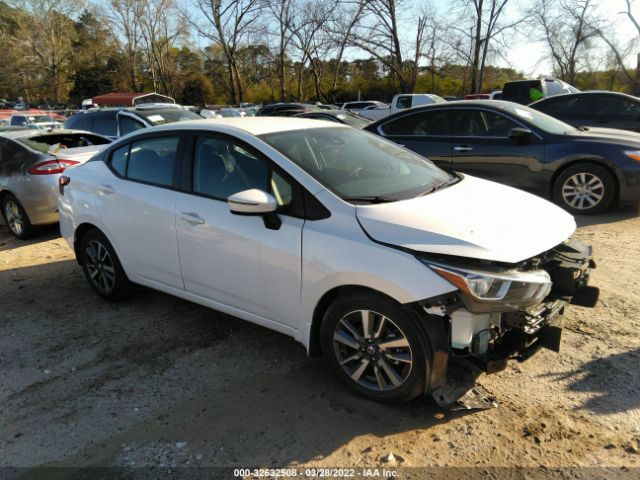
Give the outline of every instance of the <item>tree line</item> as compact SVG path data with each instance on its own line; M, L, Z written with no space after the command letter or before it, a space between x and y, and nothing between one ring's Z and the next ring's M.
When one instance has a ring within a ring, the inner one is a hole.
M634 14L637 0L625 0L626 10L620 14L638 33L632 38L620 38L613 21L599 9L606 0L452 0L446 12L439 12L427 1L409 0L112 0L107 3L90 0L0 0L0 98L23 98L30 103L79 103L82 99L113 91L154 91L172 96L184 104L236 104L240 102L300 101L340 102L357 98L388 100L395 93L425 92L446 95L487 92L501 88L505 81L522 78L522 72L494 66L502 59L508 60L513 45L523 38L544 43L544 51L530 53L551 59L553 74L583 89L603 88L640 94L640 69L624 62L639 48L640 24Z

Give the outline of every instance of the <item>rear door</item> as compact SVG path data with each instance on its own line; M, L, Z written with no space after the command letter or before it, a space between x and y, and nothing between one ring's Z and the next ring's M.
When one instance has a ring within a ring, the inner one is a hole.
M174 209L178 194L174 187L183 139L179 134L174 134L145 137L114 150L108 160L108 165L113 173L113 177L103 179L103 183L97 185L96 199L97 211L109 237L129 274L133 273L146 281L177 288L184 288L179 266Z
M400 116L383 123L378 128L378 133L384 137L397 143L429 159L441 168L450 169L451 165L452 143L449 118L449 112L444 109L429 109Z
M487 109L460 108L451 110L451 125L453 136L453 149L452 166L454 170L509 185L530 190L538 190L544 158L544 141L533 132L528 138L519 141L509 138L509 131L516 127L523 127L523 125L504 115Z
M256 150L232 136L204 133L193 137L192 178L184 192L179 194L175 208L180 259L185 288L189 292L227 306L294 328L298 328L301 279L302 229L304 222L301 188L294 181ZM279 228L268 228L261 216L236 215L230 212L227 202L229 195L254 188L269 192L276 198L279 206L277 214L282 222Z

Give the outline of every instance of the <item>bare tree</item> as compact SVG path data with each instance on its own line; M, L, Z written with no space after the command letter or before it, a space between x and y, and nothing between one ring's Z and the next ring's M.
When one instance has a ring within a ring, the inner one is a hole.
M637 5L635 0L625 0L626 6L626 10L620 13L626 16L637 32L635 37L626 42L619 42L616 38L615 33L615 27L611 25L600 26L596 25L594 27L600 37L607 45L611 51L615 60L616 66L632 84L632 93L635 95L640 95L640 53L636 53L636 65L635 72L626 65L625 61L631 53L631 51L637 47L640 40L640 22L633 12L634 9Z
M111 0L111 11L107 14L116 33L114 37L120 50L124 52L127 60L127 68L130 86L133 91L139 91L142 87L138 77L140 54L140 45L142 38L142 29L141 22L145 5L144 0Z
M172 49L177 39L186 33L186 28L183 17L176 15L176 6L173 0L145 0L139 19L140 29L143 49L146 55L148 69L155 91L175 96L175 79L171 76L176 63L171 61Z
M227 63L228 86L231 102L235 104L244 100L244 84L238 63L237 53L240 48L250 42L252 34L261 30L261 16L264 12L265 0L195 0L195 6L203 16L204 23L193 19L193 15L183 11L184 16L190 24L194 26L198 33L211 41L222 49Z
M407 18L400 18L403 13L407 13L410 5L405 0L362 0L362 14L358 23L354 26L351 38L351 44L370 54L391 72L393 78L397 81L400 91L408 93L413 92L415 85L419 68L419 62L423 54L424 36L427 20L425 15L421 13L415 16L415 32L414 41L411 49L403 49L401 39L405 35Z
M547 43L556 70L560 78L572 84L575 83L577 73L583 68L587 61L588 51L594 38L598 36L598 29L593 27L597 22L593 15L593 10L595 5L593 0L539 0L529 11L529 16L534 28L542 31L541 39Z
M509 0L461 0L457 5L460 20L459 24L451 27L458 34L452 37L458 39L453 43L454 48L462 59L469 63L471 80L470 88L473 93L479 92L483 89L485 67L491 48L492 43L504 33L522 22L522 17L507 22L503 21Z
M82 4L80 0L15 0L8 3L13 7L27 14L16 17L17 29L15 37L22 55L17 66L24 69L21 74L25 81L29 76L31 82L35 81L40 83L40 91L45 91L50 98L59 103L65 97L70 87L68 72L71 60L73 35L72 20L81 10Z

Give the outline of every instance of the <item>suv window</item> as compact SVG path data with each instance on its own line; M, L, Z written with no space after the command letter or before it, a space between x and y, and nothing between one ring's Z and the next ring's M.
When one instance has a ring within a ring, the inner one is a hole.
M572 96L564 96L552 97L541 104L539 110L552 116L582 116L587 115L589 99L584 96Z
M381 130L386 135L411 136L421 136L425 135L434 136L438 136L449 135L449 116L446 110L436 110L432 111L421 112L403 116L382 125Z
M458 110L452 110L452 128L454 136L473 136L496 137L507 137L510 129L520 126L510 119L494 112L483 110L462 109Z
M242 191L255 188L271 193L276 199L280 207L287 207L293 203L293 185L281 175L270 169L267 162L237 143L224 139L208 137L198 137L195 148L193 167L193 192L221 200L226 200L229 196Z
M11 119L11 123L9 123L13 126L18 126L27 125L27 121L26 117L22 116L13 116Z
M411 108L412 104L412 101L413 97L409 96L402 96L397 98L396 105L397 109L404 109Z
M595 99L595 117L634 118L640 117L640 104L624 97L620 97L609 95L598 95Z
M117 136L117 125L115 116L107 117L106 116L101 118L99 117L94 118L93 123L93 131L100 134L107 136L113 137Z
M128 151L123 147L113 152L111 159L111 165L118 173L125 172L126 178L156 185L168 187L173 184L173 175L179 137L157 137L142 140L132 143Z
M129 117L125 116L119 116L117 117L120 127L120 135L123 136L131 132L142 129L146 127L140 122Z
M72 117L67 123L64 127L71 129L75 129L89 131L93 131L92 120L89 114L81 114L76 117Z

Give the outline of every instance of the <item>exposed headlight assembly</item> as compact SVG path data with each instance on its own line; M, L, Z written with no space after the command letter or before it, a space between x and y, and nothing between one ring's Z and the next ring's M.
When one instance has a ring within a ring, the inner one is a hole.
M469 310L477 313L502 311L525 308L540 303L550 292L552 284L549 274L543 270L537 270L524 272L515 270L496 272L462 268L421 260L430 268L444 278L459 288L462 299Z

